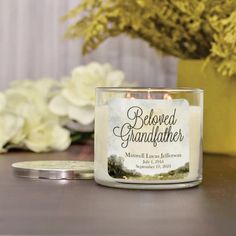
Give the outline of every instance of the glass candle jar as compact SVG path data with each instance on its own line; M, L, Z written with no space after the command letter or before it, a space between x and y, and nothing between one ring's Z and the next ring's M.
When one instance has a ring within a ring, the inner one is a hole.
M101 87L96 89L95 130L95 181L99 184L112 187L135 189L172 189L193 187L199 184L202 180L202 131L203 109L203 91L199 89L181 88L176 89L158 88L113 88Z

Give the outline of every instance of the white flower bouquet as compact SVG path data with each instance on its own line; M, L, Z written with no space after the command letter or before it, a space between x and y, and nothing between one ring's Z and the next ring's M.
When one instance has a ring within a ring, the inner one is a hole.
M49 78L44 78L37 81L23 80L14 81L6 91L0 93L0 125L1 129L0 136L0 152L5 152L11 149L26 149L36 152L59 151L67 149L73 141L80 140L84 138L91 138L93 133L95 101L95 88L100 86L109 87L125 86L127 84L123 72L118 70L114 70L110 64L101 64L94 62L84 66L79 66L72 71L71 75L60 82Z

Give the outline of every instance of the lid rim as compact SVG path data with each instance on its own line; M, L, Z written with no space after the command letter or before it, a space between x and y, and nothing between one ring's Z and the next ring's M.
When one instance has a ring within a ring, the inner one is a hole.
M90 161L73 161L73 163L78 162L75 164L78 164L78 170L74 169L48 169L42 168L41 170L39 165L39 169L32 168L28 168L17 166L16 165L16 164L33 163L33 164L37 162L38 161L27 161L25 162L21 162L13 163L12 166L14 169L14 173L19 177L24 177L36 179L44 179L61 180L86 179L93 179L94 175L94 171L92 167L90 166L94 163ZM86 169L81 167L86 164L91 165ZM39 161L43 163L47 162L51 162L49 161ZM81 165L80 167L79 165L80 163ZM51 161L54 162L55 164L55 161Z

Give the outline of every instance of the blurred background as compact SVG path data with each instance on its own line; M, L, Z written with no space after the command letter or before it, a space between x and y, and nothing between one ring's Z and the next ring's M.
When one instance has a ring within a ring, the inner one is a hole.
M131 40L127 37L123 36L108 40L94 52L84 57L81 52L81 41L76 41L66 40L62 37L67 25L60 22L60 17L64 15L68 10L80 3L79 0L0 0L0 90L5 89L13 79L38 79L45 76L49 76L59 80L61 76L69 74L72 69L77 66L91 61L108 62L114 65L115 67L124 71L128 80L134 81L143 86L175 86L177 63L176 59L171 57L164 57L157 55L156 51L140 40Z

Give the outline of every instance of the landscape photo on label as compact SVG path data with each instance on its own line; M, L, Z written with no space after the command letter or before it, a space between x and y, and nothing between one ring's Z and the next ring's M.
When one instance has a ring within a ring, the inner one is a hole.
M121 98L111 100L109 107L109 113L108 156L108 174L113 178L126 180L167 180L182 179L189 175L189 103L185 100L181 99L169 101L165 100L151 100L139 99L129 100Z
M144 175L136 170L134 168L133 170L129 169L124 166L124 159L123 157L115 156L109 156L108 159L108 172L111 177L121 179L132 179L139 180L137 179L144 180L168 180L181 179L186 178L189 172L189 162L182 166L174 170L172 170L166 173L162 173L153 175Z

